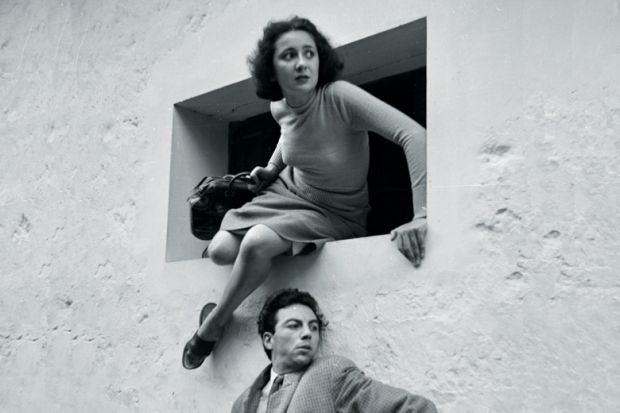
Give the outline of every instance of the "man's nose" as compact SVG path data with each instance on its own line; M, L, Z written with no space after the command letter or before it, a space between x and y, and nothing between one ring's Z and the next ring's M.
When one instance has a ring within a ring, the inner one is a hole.
M311 339L312 335L312 332L309 327L304 327L302 331L302 335L301 338L304 339Z

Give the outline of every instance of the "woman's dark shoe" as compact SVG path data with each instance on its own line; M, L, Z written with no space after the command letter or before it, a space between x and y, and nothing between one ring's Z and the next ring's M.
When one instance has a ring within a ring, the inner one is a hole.
M201 366L204 361L211 353L217 341L206 341L201 338L195 333L194 335L186 344L183 351L182 363L184 368L189 369L195 369ZM201 310L199 321L199 327L211 311L215 308L216 304L212 303L208 303Z

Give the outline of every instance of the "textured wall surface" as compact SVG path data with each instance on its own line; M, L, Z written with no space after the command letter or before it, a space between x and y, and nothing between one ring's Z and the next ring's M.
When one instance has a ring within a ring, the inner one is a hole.
M322 352L347 354L372 376L430 397L445 412L620 412L620 236L620 74L620 2L616 0L525 1L317 1L313 2L226 0L81 1L2 0L0 8L0 411L224 412L266 362L254 326L256 308L267 293L280 286L296 285L316 294L331 322ZM247 77L245 59L268 19L296 13L309 16L339 45L427 16L428 22L429 253L422 268L414 271L384 236L328 244L320 253L297 259L282 258L270 279L241 307L215 355L198 371L183 371L180 360L182 346L194 330L200 306L220 293L230 272L203 259L165 264L165 235L173 103Z

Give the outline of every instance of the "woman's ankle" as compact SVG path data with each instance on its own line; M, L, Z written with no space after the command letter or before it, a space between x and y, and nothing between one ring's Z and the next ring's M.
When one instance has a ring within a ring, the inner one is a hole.
M214 341L218 340L221 336L225 327L225 324L221 324L214 320L207 318L203 324L198 330L196 334L202 339L208 341Z

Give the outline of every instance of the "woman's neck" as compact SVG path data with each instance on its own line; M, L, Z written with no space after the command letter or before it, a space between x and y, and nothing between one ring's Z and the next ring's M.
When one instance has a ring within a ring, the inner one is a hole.
M287 105L292 108L298 108L303 106L309 102L313 97L316 92L314 89L312 92L301 94L294 94L284 95Z

